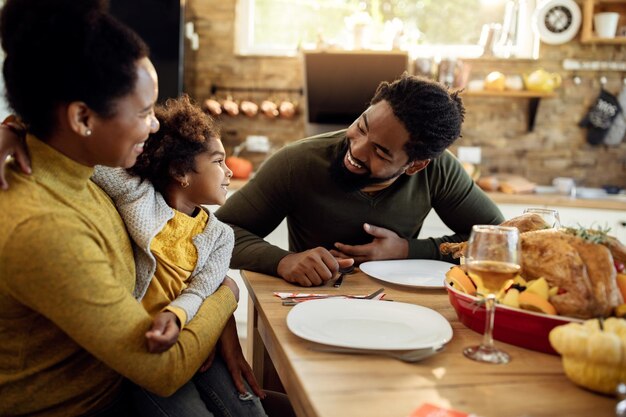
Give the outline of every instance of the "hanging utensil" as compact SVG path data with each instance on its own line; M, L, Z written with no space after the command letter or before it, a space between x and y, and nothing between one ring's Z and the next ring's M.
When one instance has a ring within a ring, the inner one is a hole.
M222 109L221 104L217 100L213 98L209 98L204 101L204 106L209 112L212 116L218 116L222 114Z
M239 107L238 105L229 94L226 99L222 102L222 106L225 112L230 116L237 116L239 113Z
M255 103L249 100L245 100L240 103L240 104L239 108L243 114L249 117L254 117L258 114L259 106Z

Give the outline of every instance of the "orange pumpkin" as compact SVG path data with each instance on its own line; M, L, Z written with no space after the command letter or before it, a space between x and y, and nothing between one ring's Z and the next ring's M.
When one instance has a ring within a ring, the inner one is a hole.
M252 163L248 160L240 157L231 156L226 158L225 162L228 167L233 173L233 178L240 179L248 179L253 169Z

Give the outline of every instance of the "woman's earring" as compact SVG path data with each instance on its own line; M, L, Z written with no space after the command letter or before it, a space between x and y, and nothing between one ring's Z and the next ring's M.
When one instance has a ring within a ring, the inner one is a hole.
M92 130L88 128L85 131L85 136L91 136L92 132Z
M189 186L189 182L186 180L180 183L180 184L182 188L187 188Z

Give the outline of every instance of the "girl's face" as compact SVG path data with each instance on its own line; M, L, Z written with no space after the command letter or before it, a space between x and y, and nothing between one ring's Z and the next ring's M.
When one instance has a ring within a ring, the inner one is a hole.
M158 96L158 82L156 72L149 58L142 58L136 63L137 78L134 90L129 94L117 100L115 104L115 115L109 118L93 117L91 129L93 133L88 139L91 164L98 164L107 166L128 168L135 164L137 157L143 150L144 143L147 139L149 134L158 131L159 123L154 114L154 105Z
M212 139L208 151L196 155L195 160L196 171L185 174L185 180L189 183L188 187L182 189L181 195L187 200L188 204L196 207L200 205L222 205L226 201L227 189L233 172L225 165L225 151L222 143L220 139Z

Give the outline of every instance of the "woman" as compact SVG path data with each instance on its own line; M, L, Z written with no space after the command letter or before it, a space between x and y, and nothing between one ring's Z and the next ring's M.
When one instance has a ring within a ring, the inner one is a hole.
M0 16L0 35L6 56L3 70L9 104L29 128L28 145L31 153L32 174L7 173L12 186L0 200L0 288L0 415L125 415L131 408L122 394L123 376L159 395L170 395L190 379L210 353L236 305L237 288L228 281L203 302L194 319L182 330L175 346L163 353L153 355L146 350L144 335L151 326L150 316L132 296L136 276L131 247L124 225L108 196L90 180L94 165L132 167L149 134L159 129L152 109L157 97L157 77L147 54L147 47L134 33L106 14L103 0L7 0Z

